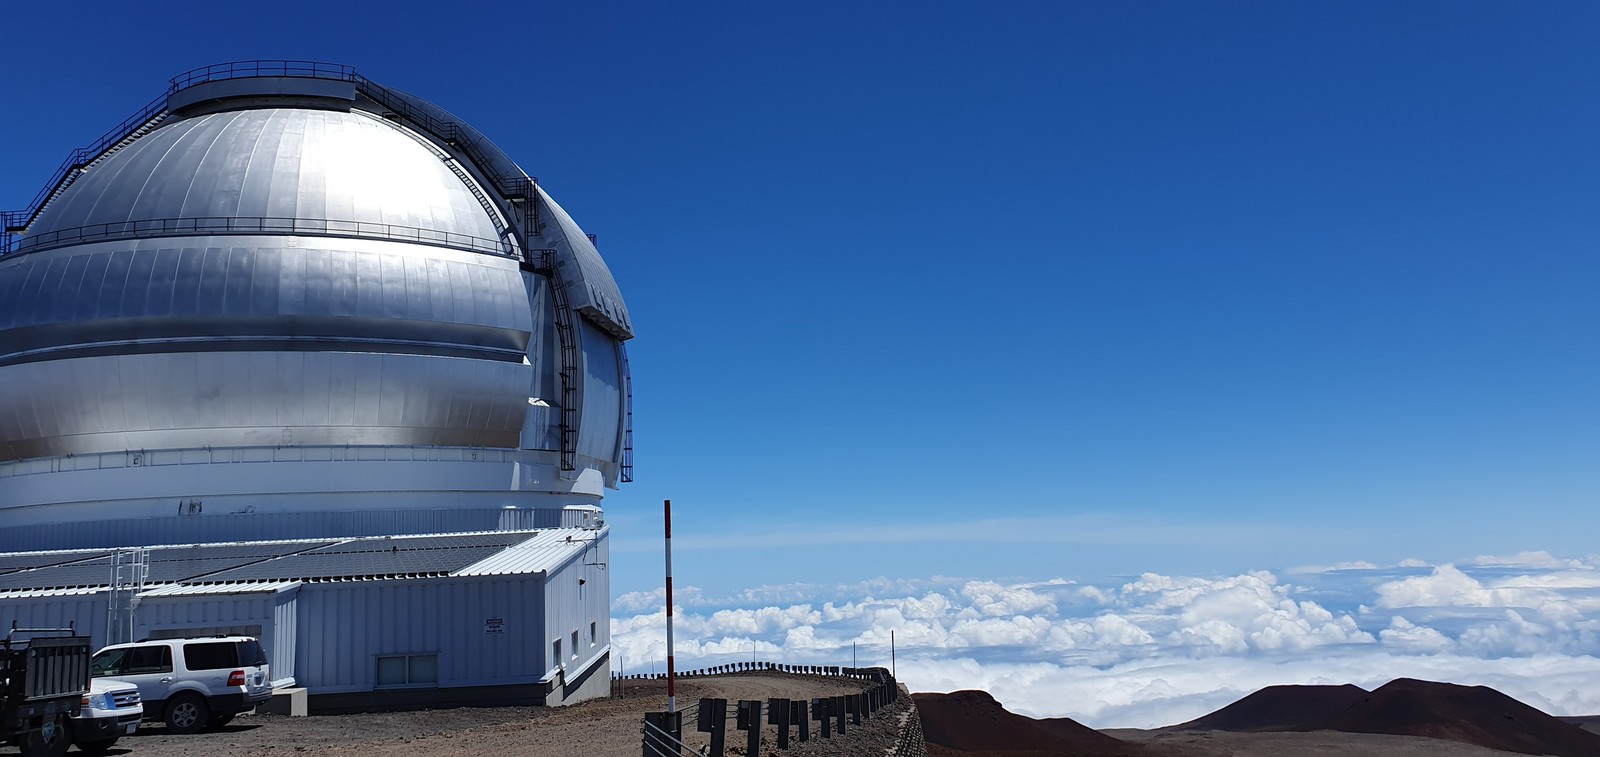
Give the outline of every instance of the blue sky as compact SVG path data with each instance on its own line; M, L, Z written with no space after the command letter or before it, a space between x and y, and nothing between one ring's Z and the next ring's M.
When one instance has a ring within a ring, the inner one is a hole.
M348 62L373 79L433 99L488 133L600 240L640 330L632 344L638 480L605 500L615 539L614 593L647 592L660 585L659 502L675 500L678 581L728 601L777 602L750 588L806 584L818 603L861 581L1000 581L1007 586L1057 579L1115 588L1146 573L1217 580L1314 564L1442 565L1531 551L1584 560L1600 527L1600 255L1600 86L1599 7L1584 3L577 3L344 6L302 10L175 2L163 6L34 4L9 10L0 61L10 91L0 130L0 205L22 207L71 148L87 143L158 94L169 76L208 63L256 57Z

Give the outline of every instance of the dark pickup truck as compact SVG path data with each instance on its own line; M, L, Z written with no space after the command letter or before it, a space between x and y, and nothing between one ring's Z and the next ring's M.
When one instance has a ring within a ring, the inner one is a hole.
M0 643L0 743L18 746L23 757L55 757L65 753L69 744L66 722L80 711L82 697L89 689L90 638L76 635L73 629L33 629L13 628Z

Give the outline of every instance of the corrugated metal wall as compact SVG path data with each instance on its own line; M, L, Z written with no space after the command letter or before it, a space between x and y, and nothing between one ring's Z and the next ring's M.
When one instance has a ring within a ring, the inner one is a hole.
M291 675L294 655L290 652L287 668L280 658L280 648L287 644L292 650L294 628L292 614L287 625L279 625L277 609L285 594L292 609L295 589L284 592L143 598L137 612L135 639L173 636L158 632L176 629L193 631L190 635L199 635L212 629L239 626L260 626L259 638L267 652L273 678L279 678Z
M609 581L597 563L609 560L604 540L555 572L557 585L548 594L539 574L312 584L282 592L145 598L138 609L136 639L164 630L259 625L275 678L293 677L314 694L374 690L377 655L438 654L438 687L535 683L552 666L547 649L555 628L568 640L573 630L580 632L580 662L593 656L587 624L596 623L595 649L609 644ZM106 594L0 599L0 627L64 627L72 623L92 637L95 649L105 644ZM543 616L547 600L563 610L546 622Z
M296 659L296 645L298 638L298 588L278 593L274 596L273 618L274 638L268 649L270 669L274 680L292 677L299 679L295 669Z
M105 644L108 606L106 592L96 594L29 598L12 598L0 600L0 634L14 626L28 628L58 628L72 625L82 634L92 636L91 646L96 649Z
M370 690L376 685L376 657L380 655L438 653L439 687L532 683L544 673L539 637L543 600L542 581L534 575L314 584L299 589L296 682L318 694ZM497 633L486 633L486 620L500 619Z
M545 635L541 649L548 655L555 640L560 639L565 660L547 662L547 670L564 661L570 667L585 662L609 643L609 531L597 531L595 544L559 568L550 572L545 585L546 607L550 608L545 623ZM579 643L575 649L570 645L574 630L578 633ZM594 639L589 638L591 622L595 629Z

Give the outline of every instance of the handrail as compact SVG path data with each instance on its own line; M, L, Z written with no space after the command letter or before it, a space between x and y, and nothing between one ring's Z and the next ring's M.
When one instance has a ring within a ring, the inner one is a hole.
M171 78L168 94L208 82L240 78L280 77L293 78L312 78L345 81L354 81L358 78L354 66L317 61L264 59L220 63L189 70Z
M476 252L508 256L512 255L504 241L425 228L359 221L270 217L198 217L191 218L147 219L104 223L58 230L18 238L0 249L0 256L98 240L201 235L295 235L377 239L424 243Z

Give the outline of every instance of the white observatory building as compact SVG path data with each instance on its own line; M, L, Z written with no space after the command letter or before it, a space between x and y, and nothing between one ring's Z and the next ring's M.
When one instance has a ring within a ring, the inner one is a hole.
M309 691L314 710L486 700L560 703L605 693L609 666L608 530L598 507L606 490L631 479L631 389L624 343L634 335L626 304L593 242L526 172L473 128L432 103L370 81L345 65L259 60L207 67L175 77L159 99L68 159L27 208L5 214L0 266L0 625L77 623L98 641L219 632L253 632L267 642L275 676Z

